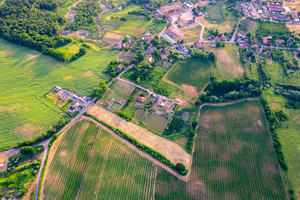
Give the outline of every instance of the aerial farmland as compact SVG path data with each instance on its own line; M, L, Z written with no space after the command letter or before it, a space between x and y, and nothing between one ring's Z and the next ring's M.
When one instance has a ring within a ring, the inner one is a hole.
M300 199L300 137L300 67L299 2L201 1L186 1L80 0L0 0L0 129L0 200L102 199L120 200L127 199L171 200L175 199L194 200L202 199L215 200L249 199L290 200Z

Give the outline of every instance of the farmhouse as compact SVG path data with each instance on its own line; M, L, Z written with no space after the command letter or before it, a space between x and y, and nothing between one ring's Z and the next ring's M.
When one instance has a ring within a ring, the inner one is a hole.
M278 40L276 40L276 43L279 45L284 44L286 42L282 39Z
M150 64L153 63L154 59L151 55L149 56L148 56L147 60Z
M163 38L167 39L168 42L174 45L175 43L176 45L176 41L172 39L169 35L165 34L163 34L161 38Z
M178 35L169 29L166 29L166 34L167 34L174 39L178 37Z
M186 0L184 3L184 5L190 8L194 7L192 6L194 5L190 2Z
M196 41L197 48L200 49L203 47L200 41Z
M267 45L271 45L271 41L269 40L272 40L272 37L270 36L266 37L264 37L263 40L263 44Z

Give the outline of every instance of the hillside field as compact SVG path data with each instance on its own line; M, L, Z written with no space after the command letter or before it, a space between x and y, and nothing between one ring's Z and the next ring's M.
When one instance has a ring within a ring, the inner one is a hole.
M54 86L59 86L72 91L80 93L84 95L89 95L92 89L102 80L107 78L102 73L105 69L110 61L115 59L119 53L115 51L94 51L71 63L65 63L59 62L50 57L41 54L28 48L12 44L0 39L0 64L1 68L0 83L0 149L12 146L25 140L40 135L56 123L63 113L59 108L47 101L43 96L51 90Z
M197 88L197 91L201 91L201 90L207 83L212 75L212 71L210 62L198 59L191 59L193 60L181 61L180 61L174 64L169 71L166 76L167 79L179 85L188 85L193 86Z
M247 101L231 105L214 107L212 106L206 106L202 108L199 122L199 129L195 142L195 149L189 183L182 182L173 176L162 170L158 171L157 177L155 199L225 199L262 199L279 200L286 199L284 186L280 175L270 134L267 127L267 123L258 101Z
M114 199L152 199L155 180L156 167L152 163L135 152L119 141L113 138L108 132L103 129L98 127L92 122L86 120L82 120L74 125L63 135L52 161L48 166L42 194L42 199Z

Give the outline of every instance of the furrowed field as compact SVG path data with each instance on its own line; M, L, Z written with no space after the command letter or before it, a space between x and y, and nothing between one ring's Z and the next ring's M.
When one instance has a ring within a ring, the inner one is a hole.
M41 135L44 132L57 122L63 112L59 108L47 101L44 97L53 87L58 86L80 93L84 95L89 95L92 89L102 80L107 78L102 73L105 69L110 61L114 59L118 56L118 52L112 51L107 52L93 51L78 60L68 64L58 62L51 58L43 55L34 50L9 43L0 39L0 65L1 69L0 82L0 149L22 142L26 139Z
M114 138L106 131L98 127L92 122L86 120L82 120L74 125L63 135L59 145L51 163L49 164L45 178L44 187L42 194L43 199L151 199L153 196L156 168L151 162L139 155L122 143Z
M199 124L200 125L198 134L195 140L195 149L190 179L187 183L180 181L176 178L163 170L159 170L157 176L155 199L241 199L286 199L284 187L282 181L276 161L275 153L267 126L265 118L258 101L248 101L237 104L217 107L206 106L202 108Z

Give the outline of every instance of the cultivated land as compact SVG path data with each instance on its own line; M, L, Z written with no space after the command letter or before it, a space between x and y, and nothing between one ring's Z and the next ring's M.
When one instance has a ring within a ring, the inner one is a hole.
M100 80L105 80L107 77L102 74L109 62L117 57L119 53L115 51L94 51L85 56L80 59L69 64L65 64L57 61L52 58L43 55L31 49L12 44L0 39L0 64L2 72L0 76L0 142L0 149L22 142L32 137L39 136L56 123L63 113L59 108L46 100L43 96L51 90L54 86L59 86L84 95L89 95L93 87L97 85Z
M42 199L152 199L155 180L156 167L151 162L144 158L122 143L117 140L106 131L98 127L92 122L86 120L82 120L74 125L63 135L58 147L46 173L42 195Z
M143 144L159 152L172 162L175 164L180 163L184 164L188 169L191 163L191 157L185 150L175 143L167 140L154 134L146 129L139 126L131 122L128 122L122 118L115 114L96 104L88 110L88 113L94 116L98 119L105 122L110 125L124 132L130 136L134 138Z
M158 171L157 177L155 199L261 199L286 199L284 188L279 171L272 142L265 117L261 109L259 102L255 101L251 102L248 101L231 105L215 107L205 106L202 108L199 122L199 128L195 143L195 149L189 182L185 183L180 181L173 176L161 170Z
M202 89L207 83L212 75L212 70L211 63L208 61L203 60L199 59L193 59L191 60L183 61L179 61L173 65L168 73L167 72L166 78L171 81L179 85L187 85L194 86L198 92L202 90Z

